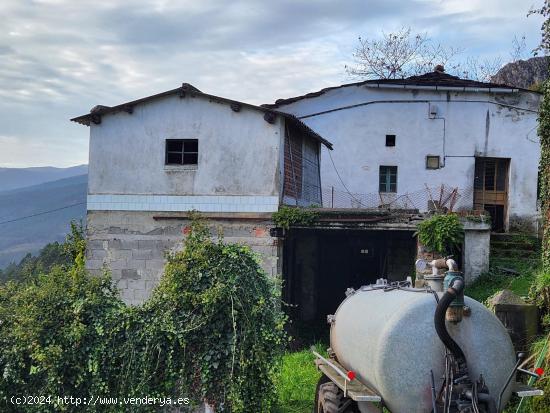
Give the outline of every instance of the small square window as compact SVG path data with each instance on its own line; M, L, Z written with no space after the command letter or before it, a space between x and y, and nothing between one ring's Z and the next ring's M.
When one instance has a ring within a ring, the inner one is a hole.
M198 165L198 139L166 139L165 165Z
M437 156L430 155L426 156L426 168L429 169L439 169L440 167L440 156Z
M386 135L386 146L389 147L394 147L396 142L396 135Z

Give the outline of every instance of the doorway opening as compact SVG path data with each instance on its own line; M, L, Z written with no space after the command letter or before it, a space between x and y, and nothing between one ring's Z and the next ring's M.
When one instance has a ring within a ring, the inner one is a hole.
M507 220L509 168L510 159L504 158L497 158L475 157L475 164L474 193L474 209L487 211L491 216L492 226L492 230L496 232L502 232L506 231L508 224Z

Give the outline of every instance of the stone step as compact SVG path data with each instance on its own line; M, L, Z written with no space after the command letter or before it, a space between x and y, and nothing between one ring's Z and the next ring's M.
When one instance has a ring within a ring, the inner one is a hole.
M528 242L506 241L499 241L501 240L495 241L491 240L491 248L503 250L518 249L535 251L539 249L539 245L532 243Z
M492 258L498 258L498 265L507 267L505 266L513 267L513 265L519 262L527 264L530 264L534 266L538 265L540 262L540 258L536 257L537 258L529 257L530 258L524 257L497 257L493 256Z
M536 258L538 254L534 251L530 250L497 250L491 249L491 256L498 258L522 258L520 259L529 258Z
M491 241L497 241L516 242L520 242L539 243L540 241L536 236L519 233L497 233L493 232L491 235Z

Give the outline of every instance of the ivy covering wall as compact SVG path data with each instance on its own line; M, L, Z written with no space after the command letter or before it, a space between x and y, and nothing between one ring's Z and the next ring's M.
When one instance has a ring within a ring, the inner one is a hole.
M222 239L212 240L204 223L195 220L183 251L169 257L165 275L149 300L140 306L127 306L120 299L107 273L104 277L89 277L84 268L82 238L71 242L76 264L70 268L59 267L24 282L11 282L0 286L0 412L159 412L159 405L126 406L122 409L117 405L78 406L59 403L57 397L78 397L83 400L92 397L152 397L187 398L196 405L206 401L219 412L269 412L275 398L273 380L278 358L286 342L284 319L279 298L280 286L262 270L257 257L247 246L225 244ZM13 405L12 396L49 396L38 404Z
M539 167L539 175L540 179L539 184L540 199L543 218L543 253L542 258L544 269L550 272L550 83L546 82L543 87L543 97L539 114L539 125L538 132L540 140L541 152L541 157Z

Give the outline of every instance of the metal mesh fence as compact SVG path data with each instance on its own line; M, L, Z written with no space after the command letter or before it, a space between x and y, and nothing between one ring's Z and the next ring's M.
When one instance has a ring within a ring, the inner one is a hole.
M380 192L363 194L361 193L355 193L339 190L333 187L322 187L322 207L327 208L343 208L378 209L394 210L415 209L421 212L433 210L464 211L473 209L473 187L463 189L442 185L435 187L430 187L426 185L423 189L401 193L384 193Z
M349 192L343 183L338 187L322 185L322 178L319 173L319 160L316 148L309 148L299 139L286 136L285 145L285 156L283 186L284 202L290 205L307 206L316 205L324 208L351 209L417 210L423 212L435 210L453 211L458 212L462 211L466 212L474 210L474 185L464 188L460 188L442 184L437 186L431 186L427 183L419 184L417 189L400 193L386 192L361 193ZM393 190L391 184L388 189Z

